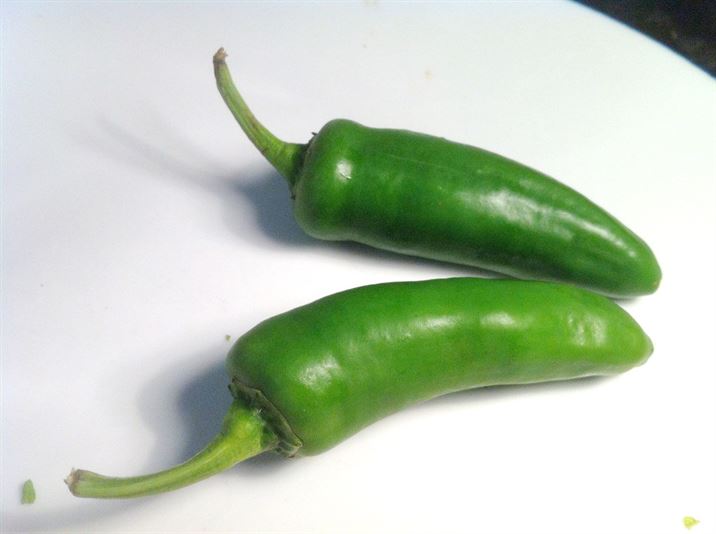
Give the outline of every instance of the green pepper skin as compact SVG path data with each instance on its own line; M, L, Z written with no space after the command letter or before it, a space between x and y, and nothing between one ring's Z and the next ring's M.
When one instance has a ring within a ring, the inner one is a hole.
M226 360L233 383L232 391L240 397L254 391L251 401L270 419L276 420L276 413L287 426L274 429L285 442L282 450L290 454L311 455L330 448L371 423L406 406L450 392L483 386L528 383L621 373L644 362L652 352L652 343L633 318L607 298L571 286L544 282L457 278L426 281L380 284L342 292L266 320L237 340Z
M557 280L572 283L607 295L624 297L653 293L660 283L661 271L653 253L641 239L614 218L579 193L541 173L488 151L413 132L368 128L347 120L336 120L327 124L309 144L302 166L293 186L295 218L304 231L317 238L331 240L350 240L405 254L479 267L523 279Z

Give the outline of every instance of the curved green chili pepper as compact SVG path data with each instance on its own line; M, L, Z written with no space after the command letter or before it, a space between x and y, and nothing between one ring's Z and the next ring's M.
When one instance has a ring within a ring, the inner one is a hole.
M268 449L290 456L315 454L335 445L371 423L402 408L450 392L489 385L520 384L620 373L643 363L652 352L652 343L633 318L607 298L571 286L542 282L459 278L428 281L380 284L342 292L266 320L238 339L226 359L235 400L218 437L202 452L181 465L156 474L130 478L109 478L86 471L73 471L67 481L73 494L84 497L131 497L162 492L190 484Z
M480 267L519 278L570 282L610 296L633 296L655 292L661 279L660 267L648 245L609 214L572 189L539 172L485 150L413 132L369 128L347 120L332 120L306 145L287 143L276 138L255 118L233 84L222 49L213 57L218 91L251 141L288 181L294 201L294 217L307 234L323 240L350 240L405 254Z

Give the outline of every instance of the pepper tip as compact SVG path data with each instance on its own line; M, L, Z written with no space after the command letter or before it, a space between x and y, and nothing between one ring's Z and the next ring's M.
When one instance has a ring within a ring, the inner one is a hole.
M75 486L79 478L78 470L72 467L70 474L63 480L68 487L71 493L75 495Z
M225 62L225 58L226 58L228 54L225 51L223 47L222 47L214 54L213 59L214 64L221 64Z

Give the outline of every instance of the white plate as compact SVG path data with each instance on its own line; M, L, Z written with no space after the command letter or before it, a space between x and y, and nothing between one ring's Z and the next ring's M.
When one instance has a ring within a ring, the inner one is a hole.
M580 5L558 2L406 4L366 3L102 3L3 4L2 70L2 528L11 531L463 532L524 533L682 532L684 515L700 518L699 532L714 532L716 493L715 285L716 86L713 79L657 43ZM361 247L319 242L304 236L293 221L286 187L236 126L215 89L210 58L219 45L226 47L234 77L259 118L282 138L302 142L331 118L346 117L371 125L409 128L489 148L545 171L586 194L647 239L661 261L665 281L656 295L623 303L651 335L657 348L649 364L612 380L461 393L386 418L323 455L305 459L260 458L194 486L164 496L120 502L73 499L61 481L73 466L123 476L160 469L184 459L212 436L229 401L223 367L227 333L235 338L264 318L339 290L368 283L470 274L469 269L406 258ZM26 478L35 480L37 503L20 506L18 489Z

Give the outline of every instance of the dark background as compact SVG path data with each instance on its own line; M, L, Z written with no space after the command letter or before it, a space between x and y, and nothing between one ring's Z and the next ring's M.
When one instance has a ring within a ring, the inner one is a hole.
M603 13L634 28L667 46L716 78L716 0L596 0L575 0L580 3Z

